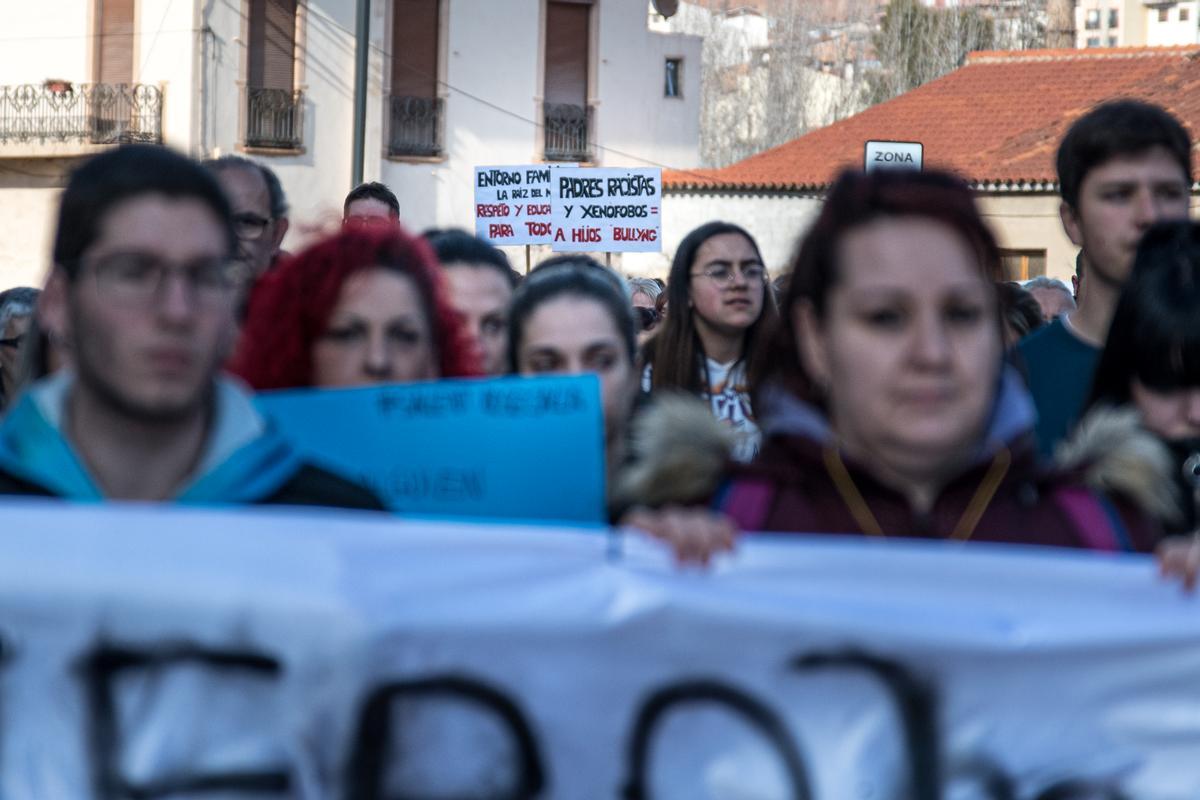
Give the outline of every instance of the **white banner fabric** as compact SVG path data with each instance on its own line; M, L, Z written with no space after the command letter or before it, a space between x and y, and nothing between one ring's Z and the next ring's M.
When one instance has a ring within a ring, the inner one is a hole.
M1064 551L810 536L748 537L709 572L676 569L657 543L593 530L408 521L330 511L192 510L4 501L0 506L4 553L0 564L0 795L7 800L107 797L494 798L805 798L869 800L957 798L1030 797L1072 783L1106 785L1145 800L1193 800L1200 795L1200 603L1157 579L1151 560Z

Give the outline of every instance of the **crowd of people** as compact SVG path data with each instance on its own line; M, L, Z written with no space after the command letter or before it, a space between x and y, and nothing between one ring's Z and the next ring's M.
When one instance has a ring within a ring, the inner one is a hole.
M999 249L965 182L941 171L846 172L836 180L787 268L772 276L751 233L729 222L709 221L682 238L665 281L624 277L585 255L554 256L521 277L500 250L462 230L407 231L395 195L381 183L364 183L345 197L341 227L292 254L281 249L290 225L285 192L270 169L239 156L197 163L165 148L129 145L96 156L74 171L62 196L49 276L42 291L18 287L0 295L0 493L84 499L320 505L381 509L371 492L302 458L250 401L254 390L343 387L484 376L595 373L600 378L611 515L668 542L682 560L702 560L735 545L737 530L835 533L1004 542L1159 554L1164 570L1193 579L1200 566L1200 547L1192 537L1200 494L1200 231L1188 218L1192 184L1191 139L1177 118L1153 105L1124 99L1103 104L1076 120L1059 145L1057 160L1065 232L1080 249L1072 286L1043 277L1023 285L1006 279Z

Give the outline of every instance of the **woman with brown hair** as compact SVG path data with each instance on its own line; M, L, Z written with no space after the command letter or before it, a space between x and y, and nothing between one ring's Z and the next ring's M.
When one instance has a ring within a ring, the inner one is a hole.
M778 316L767 282L766 269L754 238L742 228L726 222L710 222L692 231L681 242L673 260L666 293L670 312L644 350L643 388L648 391L676 390L708 399L715 417L736 432L734 458L749 462L758 451L760 436L750 397L758 378L755 356L772 333Z

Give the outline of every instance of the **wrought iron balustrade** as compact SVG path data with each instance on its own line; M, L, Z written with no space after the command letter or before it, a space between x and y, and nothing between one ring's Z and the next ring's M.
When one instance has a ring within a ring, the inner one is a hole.
M592 143L591 138L592 108L571 104L544 103L544 156L546 160L569 161L592 161Z
M388 153L393 156L436 156L442 153L443 146L444 104L441 98L393 95L389 97L390 117Z
M303 92L277 89L253 88L249 87L245 89L246 124L244 142L247 147L275 149L299 149L303 141Z
M62 82L44 85L0 85L0 145L15 142L114 144L127 142L162 143L162 92L157 86L142 84L74 84Z

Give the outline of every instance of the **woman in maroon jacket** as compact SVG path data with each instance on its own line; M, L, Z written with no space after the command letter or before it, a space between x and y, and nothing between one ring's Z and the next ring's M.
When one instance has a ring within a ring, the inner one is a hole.
M743 530L816 532L1003 542L1131 551L1152 550L1158 533L1138 504L1170 502L1155 477L1165 454L1130 426L1095 439L1106 458L1078 452L1072 465L1040 466L1032 442L1033 406L1019 376L1005 363L1002 324L995 285L1003 276L998 249L965 184L946 174L880 171L869 174L847 172L838 179L799 251L782 309L784 322L766 353L763 384L753 401L763 425L764 447L753 465L728 467L714 503ZM681 553L704 552L710 546L662 514L634 520L676 542ZM644 487L662 479L650 469L637 476ZM663 420L650 418L641 427L663 431ZM1106 495L1088 488L1096 483L1113 490ZM648 433L645 453L657 447Z

